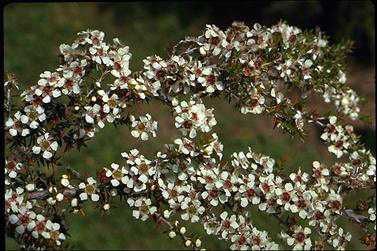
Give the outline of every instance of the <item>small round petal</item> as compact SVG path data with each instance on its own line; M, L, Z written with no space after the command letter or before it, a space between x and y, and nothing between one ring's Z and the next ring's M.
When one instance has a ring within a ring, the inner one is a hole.
M72 207L76 207L78 205L78 201L77 198L73 198L75 199L72 199L71 204Z
M87 194L86 193L82 193L79 195L80 199L84 201L85 200L87 200Z
M43 156L45 159L50 159L52 157L52 153L48 151L44 151Z
M39 154L41 149L39 146L34 146L32 149L33 153L35 154Z
M25 231L25 227L22 225L20 225L16 227L16 232L20 234L23 234Z
M8 218L11 224L16 224L14 223L18 222L19 219L18 218L16 215L13 214L8 217L10 218Z
M58 144L55 140L51 145L50 143L50 147L55 151L56 151L58 147Z
M139 133L138 131L134 130L132 132L131 130L131 135L136 138L138 138L140 134Z
M112 186L117 187L120 183L118 180L114 179L112 179L111 182Z
M91 197L92 201L98 201L99 199L99 195L97 194L92 194Z

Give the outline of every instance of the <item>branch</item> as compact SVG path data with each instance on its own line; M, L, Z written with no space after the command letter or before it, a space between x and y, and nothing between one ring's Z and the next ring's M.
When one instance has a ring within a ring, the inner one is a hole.
M343 215L346 216L359 223L361 223L361 221L363 221L369 218L367 216L355 214L353 210L351 209L346 209L348 210L344 210L345 213L347 213Z
M45 191L41 191L33 192L29 193L29 199L46 199L48 196L50 192L46 190ZM72 197L76 194L79 189L74 188L72 189L68 188L63 191L63 195L66 197Z

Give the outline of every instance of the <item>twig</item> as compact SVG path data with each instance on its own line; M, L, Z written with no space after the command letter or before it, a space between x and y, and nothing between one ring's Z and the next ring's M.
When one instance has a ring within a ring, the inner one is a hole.
M41 191L33 192L29 193L29 199L46 199L50 193L46 190L45 191ZM74 188L72 189L68 188L63 191L63 195L67 197L72 197L77 193L78 189Z
M344 210L345 213L347 213L342 215L346 216L359 223L362 223L360 222L369 218L367 216L355 214L352 209L346 209L348 210Z

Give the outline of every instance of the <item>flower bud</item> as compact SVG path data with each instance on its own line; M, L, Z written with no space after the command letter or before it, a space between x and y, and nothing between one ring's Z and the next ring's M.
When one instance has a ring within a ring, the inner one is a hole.
M172 103L173 106L177 106L179 103L177 99L175 98L173 98Z
M186 232L186 228L184 227L183 226L180 230L181 235L182 234L185 234Z
M319 168L320 167L320 163L318 161L314 161L312 164L314 168Z
M51 197L50 196L47 200L47 201L50 205L54 205L56 202L56 200Z
M185 244L186 248L187 247L191 246L192 242L192 241L188 239L189 240L186 240L184 244Z
M163 213L163 214L165 218L169 218L170 217L170 213L169 210L165 210Z
M26 184L26 189L29 191L33 191L35 187L35 185L33 184L28 184L27 186Z
M112 189L110 192L111 196L113 196L113 197L117 196L118 192L116 189Z
M61 182L62 186L67 187L69 184L69 180L67 178L63 177L61 180Z
M110 209L110 204L107 203L103 205L103 209L107 211L108 210Z
M62 201L64 199L64 195L62 193L58 193L56 196L57 201Z
M200 247L201 245L201 240L199 239L197 239L195 243L196 247Z
M174 231L170 231L169 234L168 234L171 239L175 238L176 237L176 233Z
M73 198L75 199L72 199L71 204L72 207L76 207L78 204L78 202L77 198Z

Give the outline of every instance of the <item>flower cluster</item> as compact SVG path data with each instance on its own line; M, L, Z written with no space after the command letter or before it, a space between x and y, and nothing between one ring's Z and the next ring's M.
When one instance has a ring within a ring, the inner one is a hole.
M169 238L181 237L185 247L202 248L202 239L185 229L193 223L201 224L207 233L228 241L232 250L257 249L279 249L287 246L293 249L345 249L353 236L338 225L338 218L347 217L360 225L362 231L369 231L366 226L375 220L375 200L368 198L361 210L369 216L359 214L345 203L345 197L352 190L376 187L376 158L360 142L351 125L343 126L341 117L332 115L321 117L306 106L305 98L314 92L320 94L326 102L333 102L339 111L353 119L359 118L358 96L347 86L342 59L348 47L344 44L337 47L338 54L334 57L331 46L320 32L306 32L282 22L268 28L257 24L250 28L241 22L234 22L225 32L213 25L208 25L201 36L189 37L175 45L169 57L150 56L143 60L145 68L139 72L130 72L129 65L131 55L129 48L116 39L111 43L104 42L104 32L93 30L81 31L72 45L61 44L60 51L64 59L55 72L46 71L41 74L38 83L22 93L23 104L15 110L5 109L6 129L5 193L6 233L26 249L58 249L68 233L62 216L67 212L84 214L84 205L94 203L105 211L109 210L117 197L126 199L134 217L143 221L151 219L168 227L166 231ZM243 113L266 114L273 118L274 126L290 134L302 137L309 122L320 125L324 131L321 137L328 146L328 151L335 154L338 159L333 165L312 161L313 170L297 168L287 174L285 165L267 155L255 152L251 147L247 153L240 151L223 158L223 146L217 134L211 131L217 123L213 109L207 109L204 103L206 97L225 97ZM79 171L67 167L59 178L48 177L37 169L44 165L59 166L59 158L63 151L81 147L107 123L128 125L132 136L144 141L157 136L157 122L148 114L136 118L131 112L131 107L150 100L156 100L169 107L173 113L175 126L184 136L175 139L154 156L146 158L137 148L121 153L124 163L113 163L98 170L96 177L83 176ZM252 208L279 220L281 228L277 238L253 225L253 218L258 216L248 214ZM298 101L292 101L285 91L287 85L295 85L301 93ZM6 82L7 92L14 86L13 79ZM349 162L341 162L341 157L348 157Z
M60 231L60 224L52 221L36 211L37 206L35 201L30 201L26 198L24 189L19 186L16 190L8 189L5 192L5 209L7 214L6 221L15 232L13 233L19 238L26 238L30 236L38 246L31 245L26 248L30 249L37 248L45 248L47 249L56 246L60 246L61 244L66 238L64 233ZM22 244L21 248L26 247L26 246Z
M190 138L195 138L197 135L197 130L204 132L209 132L212 128L217 123L214 117L213 113L213 109L206 109L205 104L198 103L191 99L188 104L185 100L179 103L176 99L171 102L174 106L175 126L181 130L184 136L188 134Z

